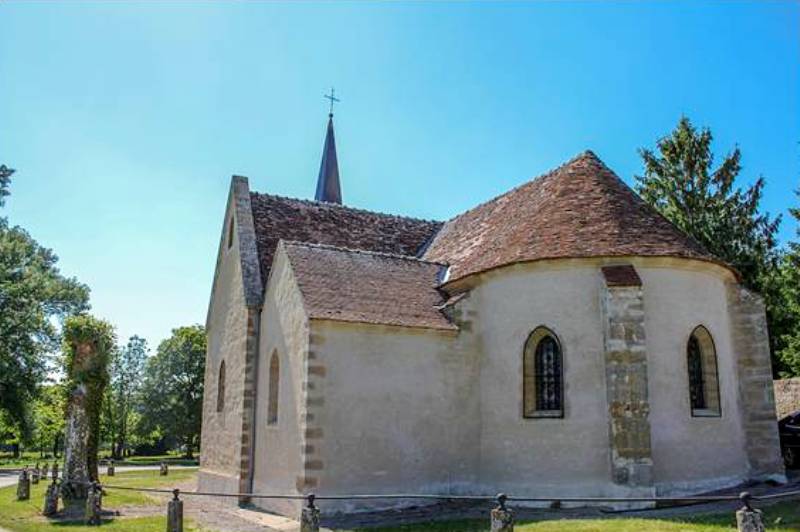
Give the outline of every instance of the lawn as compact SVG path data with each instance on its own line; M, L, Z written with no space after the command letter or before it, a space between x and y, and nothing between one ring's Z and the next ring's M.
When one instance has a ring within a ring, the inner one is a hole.
M591 519L569 519L532 522L521 522L515 526L515 532L699 532L729 532L737 530L733 511L720 514L709 514L691 518L661 519L626 518ZM384 532L486 532L490 530L488 517L484 520L451 521L418 525L364 529L358 531ZM800 531L800 499L784 502L763 508L765 516L765 524L768 530Z
M77 523L62 523L51 522L40 516L47 484L40 481L39 485L31 486L31 498L27 501L16 501L16 485L0 489L0 528L4 528L12 532L56 531L68 526L70 531L96 530L98 527L90 527ZM103 499L103 507L107 509L116 509L124 507L164 505L163 515L151 517L117 518L103 525L102 530L110 532L138 532L163 531L166 527L166 504L149 495L133 491L109 489ZM158 471L144 471L122 472L111 478L101 476L101 483L119 486L130 486L160 488L169 488L175 484L187 481L196 474L196 470L188 469L172 470L167 477L158 476ZM186 531L200 532L201 529L188 522L185 527Z
M181 453L169 453L169 454L150 456L132 456L126 457L122 460L115 461L116 465L129 465L133 466L140 465L159 465L162 461L172 465L179 465L192 466L200 464L197 456L191 459L185 458ZM37 451L27 451L22 453L19 458L13 458L12 453L0 453L0 469L17 469L27 465L33 465L37 463L47 463L49 467L54 460L50 454L46 454L47 458L43 458L41 454ZM99 460L104 461L109 459L111 455L101 455ZM63 454L56 460L61 464L63 460Z

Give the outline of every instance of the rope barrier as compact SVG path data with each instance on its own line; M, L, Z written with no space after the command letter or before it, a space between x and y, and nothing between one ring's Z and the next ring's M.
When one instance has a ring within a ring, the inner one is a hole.
M700 495L696 496L668 497L578 497L541 497L507 496L506 500L510 502L587 502L591 503L616 502L690 503L705 502L715 502L738 501L742 499L740 495ZM413 494L364 494L342 495L325 495L313 494L314 498L319 501L356 500L390 500L405 499L430 500L496 501L496 496L481 495ZM184 496L205 496L268 499L305 500L311 495L293 494L231 493L188 491L181 490L180 494ZM155 493L174 494L174 489L145 488L105 484L101 484L102 489L114 489ZM800 496L800 490L762 495L753 495L749 498L755 501Z

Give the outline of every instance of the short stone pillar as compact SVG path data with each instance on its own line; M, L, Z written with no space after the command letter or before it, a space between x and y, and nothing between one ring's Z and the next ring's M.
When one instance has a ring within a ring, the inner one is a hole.
M51 469L51 480L55 480L58 479L59 475L59 467L57 462L53 462Z
M30 478L29 473L27 467L24 467L20 472L18 480L17 493L17 500L20 501L25 500L29 500L30 496Z
M40 479L40 474L39 465L37 462L34 467L31 470L30 474L31 480L31 484L36 485L38 484Z
M513 511L506 507L507 496L504 494L500 494L497 496L498 506L491 511L491 525L490 530L493 532L513 532L514 528L514 516Z
M43 516L52 516L56 514L58 509L58 503L59 493L58 480L54 479L47 489L45 496L43 511Z
M163 476L167 476L168 474L168 466L165 462L161 462L160 467L160 475Z
M115 476L115 467L114 462L115 461L111 460L108 462L107 469L107 476Z
M168 502L167 515L167 532L183 532L183 502L179 498L180 489L173 489L173 499Z
M314 505L315 495L310 493L307 497L308 505L302 509L300 519L300 532L319 532L320 524L320 510Z
M760 510L752 508L750 503L751 497L749 492L743 492L740 497L745 505L736 512L737 527L739 532L765 532L765 527L763 523L763 516Z
M96 482L92 482L90 486L87 494L85 516L85 521L87 525L101 525L101 520L100 516L102 505L102 487Z

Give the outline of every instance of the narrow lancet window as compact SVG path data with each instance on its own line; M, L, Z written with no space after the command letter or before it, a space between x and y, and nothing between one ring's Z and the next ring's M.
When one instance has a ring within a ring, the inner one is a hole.
M272 425L276 424L278 419L279 381L279 360L277 352L274 352L271 358L269 369L268 411L267 416L267 424Z
M223 412L224 408L225 396L225 363L223 360L220 365L218 376L217 398L216 411L219 412Z
M560 344L553 333L543 327L539 327L531 334L526 343L523 356L523 417L563 417L564 410L563 403L563 364Z
M703 417L715 417L721 415L719 386L716 353L713 340L708 330L699 325L692 333L687 343L687 362L689 385L689 396L692 416Z

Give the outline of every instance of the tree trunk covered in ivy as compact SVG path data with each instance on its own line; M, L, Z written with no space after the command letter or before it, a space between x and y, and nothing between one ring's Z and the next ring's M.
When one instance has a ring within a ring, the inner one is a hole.
M68 511L82 509L85 505L88 487L87 482L98 479L98 456L100 413L104 390L108 381L108 366L109 354L114 345L113 328L107 323L87 315L81 315L67 319L64 329L64 347L67 381L67 421L65 443L65 468L61 494Z

